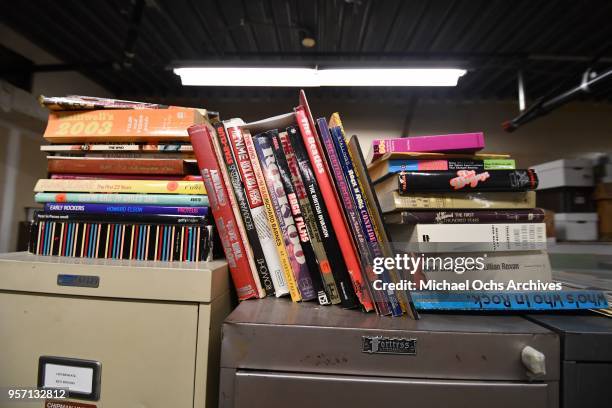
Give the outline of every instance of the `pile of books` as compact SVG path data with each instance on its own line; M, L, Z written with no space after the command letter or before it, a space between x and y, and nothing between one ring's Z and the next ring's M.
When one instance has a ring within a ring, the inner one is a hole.
M421 279L427 281L468 282L464 285L452 289L475 290L541 290L554 288L528 284L540 282L545 286L552 281L550 265L546 251L546 233L543 210L535 208L535 190L538 184L538 177L533 169L516 169L516 162L509 155L476 153L485 146L483 133L468 133L404 138L374 141L369 154L370 162L368 169L381 204L395 249L401 252L438 255L431 264L423 265ZM459 259L473 259L475 263L456 268ZM446 268L435 259L448 260L455 268ZM511 281L519 286L507 287ZM491 282L489 286L481 285Z
M293 301L317 301L323 305L336 305L368 311L376 310L381 315L417 315L408 291L378 290L374 288L376 281L392 282L399 280L392 269L378 275L373 269L373 258L392 255L374 192L371 187L357 138L346 139L338 114L334 114L328 122L324 117L314 122L303 91L299 105L290 113L251 123L236 119L195 125L188 129L210 201L211 208L238 295L242 299L289 295Z
M198 261L208 259L211 255L213 232L209 219L208 198L197 167L187 131L190 125L207 122L207 111L134 102L74 96L64 97L41 97L41 103L51 111L43 138L50 143L40 147L47 155L49 178L39 180L35 187L35 201L44 205L44 209L35 214L31 232L30 251L36 254L79 257L171 261Z

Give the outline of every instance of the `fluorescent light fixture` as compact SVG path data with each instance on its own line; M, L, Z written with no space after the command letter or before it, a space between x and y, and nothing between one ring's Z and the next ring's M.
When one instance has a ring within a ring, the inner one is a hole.
M220 67L185 67L174 69L174 73L181 77L182 85L187 86L232 86L273 87L309 87L334 86L456 86L458 79L466 73L464 69L446 68L330 68L325 69L305 68L290 68Z

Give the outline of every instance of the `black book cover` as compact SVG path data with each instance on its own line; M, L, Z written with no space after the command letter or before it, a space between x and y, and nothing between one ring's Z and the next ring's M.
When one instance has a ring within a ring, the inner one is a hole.
M289 168L282 146L279 135L275 134L272 138L272 146L274 155L291 209L295 224L300 240L302 249L307 264L313 287L317 293L318 302L322 305L332 304L325 290L319 268L319 264L312 246L305 220L300 205L293 182L292 182Z
M209 225L209 218L206 216L187 216L140 214L127 214L123 213L111 214L72 213L52 212L37 212L35 216L35 220L45 220L61 222L77 222L100 223L138 224L170 224L174 225L185 224Z
M474 191L524 191L536 189L539 182L535 171L528 169L526 170L492 170L480 172L472 170L444 171L404 171L397 175L397 184L400 194L415 192Z
M316 217L318 229L330 264L330 268L334 277L336 285L342 285L346 290L339 290L338 293L341 298L341 306L347 308L354 308L359 306L359 302L354 292L352 282L347 270L338 242L336 235L331 225L331 221L328 214L305 148L303 143L301 134L297 126L292 126L287 128L290 142L296 157L304 186L308 194L308 198Z

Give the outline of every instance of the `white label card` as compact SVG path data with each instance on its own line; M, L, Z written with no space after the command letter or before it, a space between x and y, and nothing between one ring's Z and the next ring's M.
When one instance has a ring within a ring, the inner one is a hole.
M90 394L93 388L93 376L94 372L93 368L85 367L79 367L46 363L45 365L43 386L49 388L67 388L69 391Z

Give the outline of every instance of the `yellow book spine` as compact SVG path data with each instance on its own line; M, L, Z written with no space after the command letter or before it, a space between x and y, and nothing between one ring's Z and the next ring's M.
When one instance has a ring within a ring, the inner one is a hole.
M34 192L74 192L97 193L133 193L168 194L205 195L206 191L204 185L201 181L165 180L86 180L64 179L41 179L35 184Z

